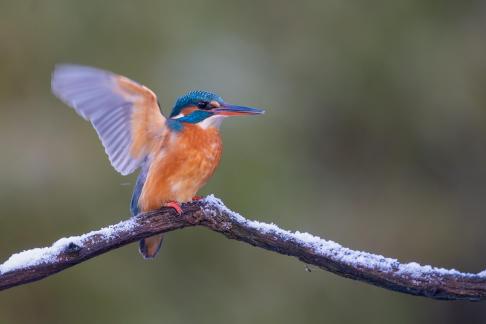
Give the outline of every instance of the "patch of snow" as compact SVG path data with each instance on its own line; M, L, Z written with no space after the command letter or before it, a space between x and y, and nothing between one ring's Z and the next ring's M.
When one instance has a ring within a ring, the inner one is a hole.
M90 232L79 236L74 236L60 239L54 243L50 247L36 248L14 254L2 264L0 264L0 275L16 270L26 268L44 263L56 262L57 258L61 252L65 251L68 245L72 243L80 247L83 247L85 242L91 239L95 236L100 236L104 239L108 239L117 237L118 233L131 231L136 223L131 219L103 228L99 230Z
M486 277L486 270L478 274L466 273L461 272L454 269L448 269L433 267L429 265L421 265L415 262L401 264L397 259L389 258L379 255L366 252L352 250L332 241L323 239L317 236L304 232L283 230L273 223L269 224L256 221L247 220L242 216L226 207L222 201L213 195L208 195L205 200L209 207L206 211L210 213L215 213L214 209L221 210L230 216L235 222L252 228L264 234L271 234L285 241L291 241L299 245L312 250L315 253L338 262L344 263L355 268L364 268L376 270L384 272L393 272L399 275L409 276L415 279L447 275L469 277Z

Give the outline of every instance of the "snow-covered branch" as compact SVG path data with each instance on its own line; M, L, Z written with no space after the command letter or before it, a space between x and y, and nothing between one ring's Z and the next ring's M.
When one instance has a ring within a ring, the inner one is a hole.
M268 224L248 220L227 208L222 201L210 195L204 199L183 205L183 214L179 216L171 208L162 208L158 211L142 214L136 217L102 229L78 236L60 239L51 246L24 251L13 255L0 266L0 290L39 280L101 254L158 233L167 232L190 226L204 226L229 238L245 242L255 246L282 254L296 257L303 262L316 266L341 276L365 282L388 289L405 293L439 299L460 300L486 300L486 271L475 274L420 265L414 262L408 263L401 263L397 260L370 253L351 250L331 241L325 240L307 233L286 231L273 224Z

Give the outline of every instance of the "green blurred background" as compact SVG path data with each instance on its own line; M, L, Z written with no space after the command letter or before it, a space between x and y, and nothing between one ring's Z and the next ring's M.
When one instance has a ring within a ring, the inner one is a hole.
M232 103L266 108L266 116L226 120L222 128L225 150L220 168L202 193L214 193L230 207L253 219L277 223L285 228L311 232L351 247L401 259L474 272L486 269L486 5L484 1L361 1L357 0L285 1L12 1L0 0L0 256L1 260L18 250L47 245L62 236L82 233L126 218L135 175L123 178L112 169L92 127L50 94L50 73L55 63L70 62L97 66L116 71L144 83L157 92L166 114L176 97L190 89L214 90ZM0 323L425 323L486 323L486 307L483 303L441 302L395 293L316 270L308 273L299 261L235 242L199 227L168 234L159 258L151 262L142 261L135 245L124 247L42 281L0 293Z

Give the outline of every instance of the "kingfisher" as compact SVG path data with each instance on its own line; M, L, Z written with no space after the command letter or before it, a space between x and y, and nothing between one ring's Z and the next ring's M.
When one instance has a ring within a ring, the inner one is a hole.
M139 169L139 174L134 187L130 207L132 218L139 213L157 209L162 206L174 208L178 214L182 213L181 204L199 198L196 193L210 178L219 164L222 152L222 142L219 131L222 120L230 116L256 115L263 114L265 110L228 104L220 96L208 91L190 91L177 99L168 118L163 116L156 94L148 88L126 77L104 70L92 67L72 64L61 64L56 66L52 74L51 86L54 94L62 101L71 107L82 117L91 123L98 135L114 169L122 175L128 175ZM162 234L140 240L139 249L144 258L155 258L161 246L163 237Z

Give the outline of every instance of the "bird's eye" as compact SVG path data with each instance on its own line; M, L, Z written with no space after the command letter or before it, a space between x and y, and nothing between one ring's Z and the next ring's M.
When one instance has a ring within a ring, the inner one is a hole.
M207 101L200 101L199 103L198 101L197 107L200 109L209 110L210 108Z

